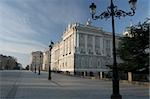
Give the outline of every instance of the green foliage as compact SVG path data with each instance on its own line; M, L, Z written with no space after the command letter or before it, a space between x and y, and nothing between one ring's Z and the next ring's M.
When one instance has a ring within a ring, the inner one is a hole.
M129 35L122 38L120 42L119 47L117 51L117 52L119 56L123 61L123 63L119 64L118 63L118 68L123 71L131 71L133 72L143 70L147 70L148 72L149 66L149 52L146 51L149 50L149 27L150 23L147 22L149 21L147 21L142 24L140 23L137 25L129 27L128 30Z

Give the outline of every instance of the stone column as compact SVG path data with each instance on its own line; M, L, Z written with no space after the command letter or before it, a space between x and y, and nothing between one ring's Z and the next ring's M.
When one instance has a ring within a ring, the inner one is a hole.
M78 54L79 51L79 34L77 30L76 35L76 48Z
M105 39L102 39L102 46L103 44L102 50L103 56L106 56L106 47L105 49L106 46Z
M67 56L68 52L68 38L66 38L65 42L66 40L65 44L66 52L65 53Z
M85 53L88 54L87 45L87 35L85 33Z
M110 39L110 52L112 58L113 56L113 48L112 39Z
M128 72L128 81L131 82L132 82L132 72Z
M103 72L101 70L100 75L100 79L103 79Z
M84 72L84 76L87 76L87 72L85 70Z
M92 37L93 42L92 46L93 44L93 54L95 55L96 54L95 51L95 36Z
M71 42L72 36L69 36L69 53L71 53L71 44L72 46Z
M74 29L73 34L73 47L72 45L73 49L72 47L74 54L75 52L76 48L75 50L76 46L76 31Z
M104 38L100 37L100 52L102 56L103 54L103 39Z
M65 39L63 42L63 55L65 55Z

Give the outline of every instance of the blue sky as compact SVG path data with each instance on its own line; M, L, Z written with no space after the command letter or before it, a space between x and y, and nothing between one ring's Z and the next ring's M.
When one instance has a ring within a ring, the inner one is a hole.
M110 2L110 0L0 0L0 50L0 54L9 55L16 57L21 64L22 62L23 66L25 66L30 63L30 55L32 51L36 51L39 50L43 51L48 48L48 46L51 40L55 42L59 41L60 40L63 33L68 24L78 22L82 24L85 24L88 19L91 18L89 11L89 5L94 1L97 6L97 12L101 12L105 11L108 6ZM116 26L116 32L121 34L126 26L129 26L131 19L133 24L135 24L141 21L143 22L146 17L150 17L150 1L148 0L138 0L136 13L135 16L131 17L127 17L115 20ZM103 30L111 32L111 19L107 19L109 20L102 20L94 21L93 20L92 25L103 28ZM128 4L128 0L114 0L114 2L118 7L120 9L127 11L131 10L130 9Z

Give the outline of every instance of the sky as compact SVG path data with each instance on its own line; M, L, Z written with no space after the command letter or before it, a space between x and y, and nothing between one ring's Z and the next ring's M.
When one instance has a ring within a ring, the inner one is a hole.
M24 67L29 64L30 64L31 60L31 53L34 51L44 51L49 48L48 47L50 43L51 40L55 42L60 41L64 31L68 24L77 23L85 24L90 17L91 19L91 16L89 12L89 5L93 2L96 4L97 8L97 15L105 11L106 11L106 9L110 4L110 0L0 0L0 54L11 56L14 56L23 66ZM121 17L120 19L116 18L115 19L115 29L116 33L122 34L125 28L131 24L136 24L139 22L143 22L146 18L150 17L150 0L138 0L137 5L137 7L135 15L131 17ZM92 25L97 27L101 27L105 31L111 32L112 31L111 26L111 19L105 20L106 19L102 20L92 20ZM118 6L118 9L120 9L128 12L130 9L128 2L128 0L114 0L114 4Z

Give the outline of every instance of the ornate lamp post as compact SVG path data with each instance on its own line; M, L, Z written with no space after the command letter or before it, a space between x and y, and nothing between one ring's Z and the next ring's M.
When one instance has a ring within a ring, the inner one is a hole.
M136 4L137 0L129 0L129 5L130 3L131 10L130 12L126 12L117 8L118 7L114 5L113 0L111 0L111 4L110 5L107 9L107 10L103 12L99 15L95 15L96 13L96 5L93 3L89 6L91 15L92 15L92 19L94 20L99 19L105 19L103 18L107 19L111 17L112 19L112 28L113 44L113 76L112 80L113 92L111 96L111 99L122 99L122 97L119 92L119 80L118 71L116 57L116 53L115 38L115 28L114 17L116 17L120 18L122 15L122 17L129 16L133 16L135 14Z
M48 80L51 80L51 51L54 43L51 41L51 44L49 46L49 74L48 72L49 76L48 74Z

